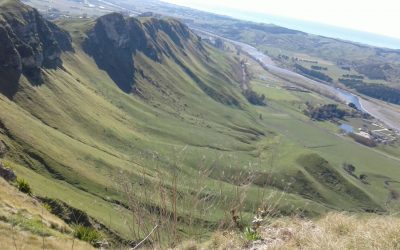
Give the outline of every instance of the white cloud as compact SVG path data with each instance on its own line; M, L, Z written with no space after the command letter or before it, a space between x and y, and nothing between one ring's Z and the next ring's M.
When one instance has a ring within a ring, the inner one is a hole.
M400 22L400 1L396 0L382 0L378 1L372 0L332 0L328 1L320 0L239 0L241 1L229 0L164 0L167 2L207 10L211 9L222 11L226 7L242 10L260 12L279 16L323 23L343 27L364 31L400 38Z

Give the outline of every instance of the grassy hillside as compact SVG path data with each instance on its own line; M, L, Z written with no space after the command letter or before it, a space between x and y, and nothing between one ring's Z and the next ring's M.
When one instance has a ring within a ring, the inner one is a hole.
M277 62L291 69L302 73L298 68L299 64L309 70L314 66L321 67L327 70L316 69L313 75L322 73L329 77L320 77L315 79L332 82L326 79L333 79L332 83L370 97L393 103L399 104L398 96L400 77L399 50L381 48L353 42L310 34L270 24L259 23L236 19L229 17L156 1L149 3L143 3L139 1L118 0L119 4L137 12L145 13L149 11L179 18L184 22L194 28L213 33L223 37L249 44L259 49L272 57ZM338 79L348 79L345 75L360 75L365 79L359 84L345 84Z
M59 218L51 214L46 207L42 206L39 201L29 196L18 191L19 190L2 179L0 179L0 198L1 202L0 209L0 235L1 247L4 249L68 249L73 246L76 249L94 249L91 245L73 238L71 234L72 228Z
M23 74L20 79L18 92L11 99L0 94L0 139L8 148L5 162L22 178L26 179L32 187L34 195L61 200L69 206L84 211L104 227L134 244L150 233L154 226L158 225L150 240L165 243L175 242L183 238L202 239L218 228L227 228L232 224L231 213L235 210L246 223L258 207L266 203L271 203L276 214L299 214L314 216L332 210L371 211L384 212L396 203L395 199L387 203L390 190L398 188L395 183L400 174L398 157L389 158L380 152L360 145L338 135L332 124L311 121L303 113L305 102L311 101L318 104L334 102L313 93L290 92L282 88L285 82L270 75L252 60L248 66L251 76L249 84L254 90L267 96L267 107L249 105L240 88L242 79L241 58L234 52L217 50L191 33L187 37L177 32L178 21L142 18L137 20L149 44L153 44L160 58L153 59L144 48L132 53L134 66L132 91L123 90L113 78L109 67L102 67L96 57L89 55L83 45L96 25L96 20L71 20L58 23L71 34L74 50L62 53L62 68L41 70L45 83L35 86ZM369 186L343 171L342 165L345 161L354 164L357 174L368 175Z

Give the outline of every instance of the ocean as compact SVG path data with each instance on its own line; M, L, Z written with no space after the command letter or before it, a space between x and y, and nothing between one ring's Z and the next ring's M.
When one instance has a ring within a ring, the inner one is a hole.
M231 9L223 8L225 9L214 9L208 10L215 13L225 15L239 19L268 24L273 24L284 27L301 31L312 34L345 40L381 47L395 49L400 49L400 39L385 36L361 31L355 30L324 24L308 21L299 20L290 18L276 16L254 12Z

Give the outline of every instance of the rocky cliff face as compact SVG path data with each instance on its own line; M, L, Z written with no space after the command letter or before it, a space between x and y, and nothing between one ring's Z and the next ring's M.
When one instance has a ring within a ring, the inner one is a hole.
M100 68L106 71L118 86L125 92L131 92L134 84L135 68L134 56L137 52L141 52L154 61L161 62L164 56L172 55L172 51L166 40L162 37L162 33L166 34L175 46L182 50L186 44L193 41L198 42L199 38L191 33L188 27L178 21L152 18L141 20L134 18L129 18L125 19L121 14L114 13L99 18L92 29L88 33L88 37L83 45L84 50L93 57Z
M41 68L57 68L62 66L62 62L60 56L63 51L72 51L71 38L69 34L43 18L38 11L23 4L18 1L10 1L0 5L0 91L7 96L12 97L18 89L18 82L21 75L23 74L30 80L32 84L41 84L43 81Z
M17 91L18 87L18 83L22 70L22 65L21 58L11 39L8 35L6 28L0 25L0 92L8 96L10 96Z

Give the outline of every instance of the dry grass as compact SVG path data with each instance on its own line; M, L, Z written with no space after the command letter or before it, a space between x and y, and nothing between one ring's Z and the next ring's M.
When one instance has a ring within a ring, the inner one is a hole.
M51 213L37 200L23 193L19 192L17 188L12 186L0 177L0 249L52 249L94 249L90 244L74 239L69 233L73 231L66 223Z
M70 230L69 226L63 221L45 209L44 209L40 202L33 198L21 192L16 188L7 183L4 179L0 178L0 216L6 217L10 217L12 215L21 214L26 217L40 217L44 224L50 227L51 226L58 228L63 228L67 231L71 231Z
M181 250L196 250L217 249L221 250L228 249L236 250L234 249L242 249L244 245L245 247L246 242L234 232L216 232L209 241L203 243L199 243L192 240L191 241L187 241L181 244L177 247L174 249Z
M316 222L297 219L284 221L281 225L277 224L276 230L271 230L277 232L279 241L275 241L275 249L280 249L284 248L289 249L305 248L310 249L399 249L400 245L400 219L395 217L387 216L368 215L363 217L350 215L342 213L331 213ZM263 235L265 238L271 237L268 230L264 230Z
M243 234L237 233L216 233L212 239L208 242L203 244L196 244L190 241L177 249L285 249L322 249L326 250L333 249L358 249L362 250L375 249L400 249L400 218L392 216L366 215L352 215L345 213L329 213L324 217L316 221L298 218L288 217L277 219L270 224L260 227L259 232L263 240L253 242L249 242L244 239Z
M9 250L23 250L46 249L63 249L86 250L93 249L93 247L87 243L69 238L53 237L45 237L43 245L43 238L40 236L31 233L27 231L22 231L12 227L11 225L6 223L0 222L0 241L1 249Z

